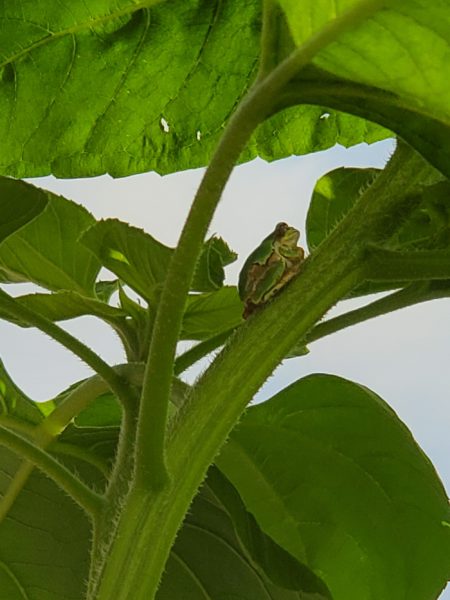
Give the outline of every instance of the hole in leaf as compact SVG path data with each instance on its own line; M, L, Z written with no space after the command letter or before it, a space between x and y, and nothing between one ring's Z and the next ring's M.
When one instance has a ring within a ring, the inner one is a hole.
M319 118L322 120L326 120L331 116L330 113L326 112L322 114Z
M198 141L200 141L202 137L202 134L200 130L197 130L196 135L197 142Z
M170 127L167 121L164 117L161 117L160 124L161 130L166 133L167 133L170 131Z

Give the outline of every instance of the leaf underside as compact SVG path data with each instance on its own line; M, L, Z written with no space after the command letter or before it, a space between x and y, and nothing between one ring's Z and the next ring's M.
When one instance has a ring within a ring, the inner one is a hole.
M312 375L296 382L268 401L249 409L218 458L217 464L238 490L249 511L254 515L262 529L278 543L321 576L328 586L334 600L377 600L437 598L450 574L450 511L446 494L432 466L391 408L369 390L352 382L328 375Z
M127 0L86 3L76 0L67 8L52 9L49 1L20 5L12 4L1 10L0 59L1 68L0 101L0 131L4 132L0 154L0 172L18 177L43 175L51 172L62 177L91 176L107 172L117 177L150 170L165 173L207 165L226 122L252 82L257 69L261 15L259 0L222 2L218 0L172 0L151 5ZM315 63L324 71L385 95L389 117L378 118L376 110L357 112L366 91L333 107L328 101L330 94L315 95L312 86L304 84L301 101L317 105L306 105L278 114L257 129L241 160L260 156L268 160L324 149L338 143L348 145L379 140L389 135L385 126L396 130L405 119L399 112L399 105L411 124L399 127L406 138L422 118L435 121L442 140L448 138L449 112L448 85L448 18L439 1L418 0L414 3L391 2L388 9L320 54ZM314 16L315 28L296 33L296 14L287 16L297 42L316 32L333 14L306 1L298 4ZM380 122L382 127L336 111L347 111ZM428 135L422 142L430 148L434 142ZM383 36L383 53L379 47L380 31Z

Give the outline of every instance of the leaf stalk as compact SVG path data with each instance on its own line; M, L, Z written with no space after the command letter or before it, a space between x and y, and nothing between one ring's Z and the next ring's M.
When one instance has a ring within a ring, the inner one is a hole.
M70 471L46 452L41 449L20 435L0 425L0 443L20 456L37 466L41 471L52 479L63 489L94 519L98 518L105 502L103 497L92 490L79 479Z
M32 326L36 327L69 350L82 360L105 380L111 390L121 401L125 403L128 396L129 389L127 384L112 368L91 349L69 333L48 319L16 301L13 297L9 296L5 291L0 289L0 304L4 310L12 316Z
M429 282L413 283L402 289L377 300L365 306L348 312L318 324L305 336L305 344L309 344L346 328L385 314L410 306L420 303L436 299L450 296L450 281L437 281Z

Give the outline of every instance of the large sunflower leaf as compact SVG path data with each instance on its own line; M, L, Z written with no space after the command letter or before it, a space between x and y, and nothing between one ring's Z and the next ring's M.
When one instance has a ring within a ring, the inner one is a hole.
M0 130L3 134L0 155L0 172L18 177L54 173L68 178L108 172L116 176L151 170L166 173L207 164L228 119L255 76L259 51L260 1L174 0L158 3L130 0L93 2L87 6L84 0L75 0L66 5L49 0L25 4L10 4L0 9L0 59L2 68L0 90ZM387 133L350 116L328 125L319 119L323 111L316 107L304 107L288 119L276 119L260 129L249 146L245 160L260 154L269 159L326 148L337 142L351 144L378 139ZM274 129L280 134L281 142L274 138Z
M436 598L450 576L450 511L447 496L431 464L416 444L410 433L388 405L366 388L334 376L312 375L296 382L268 401L249 409L218 458L217 464L231 481L260 525L274 540L321 576L328 586L335 600L391 600L398 597L419 600Z
M325 47L312 61L317 69L307 69L290 85L291 96L286 105L300 102L311 103L349 112L377 122L393 130L414 146L433 164L448 176L450 175L450 90L447 83L450 77L450 24L448 3L437 0L416 0L412 2L391 0L383 3L362 21L356 22L334 42ZM318 2L311 0L278 0L285 12L294 40L300 46L322 31L332 21L341 17L350 9L361 8L369 3L359 0L346 0L337 4L326 0Z
M261 1L177 0L140 3L130 0L94 2L88 9L82 0L54 8L52 0L24 4L11 4L1 8L0 51L3 78L0 89L0 131L4 132L0 158L1 172L17 176L53 173L66 177L109 173L120 175L149 170L168 172L207 164L224 125L255 76L258 61ZM346 111L378 122L404 136L440 168L448 170L449 110L449 7L438 0L418 0L408 3L392 0L381 10L319 53L313 62L329 76L323 81L303 82L295 100L309 104L274 117L257 130L242 158L246 160L258 155L270 159L327 148L337 142L348 144L379 139L388 133L357 118L324 111L323 107ZM287 0L282 2L295 42L304 43L357 1L338 3ZM331 77L339 89L331 90Z
M57 487L54 483L36 469L32 474L4 520L0 524L0 596L6 600L77 600L83 597L89 569L90 525L85 515L70 498ZM2 466L0 474L0 498L5 493L20 463L16 456L0 446L0 461Z
M330 596L324 583L306 567L302 565L263 533L254 519L247 512L232 487L219 473L213 481L205 485L193 503L170 556L163 582L157 596L158 600L179 598L185 600L219 599L232 596L252 600L329 600ZM0 525L0 597L9 600L77 600L83 597L88 574L88 563L91 534L88 519L69 498L45 476L36 469L28 479L6 518ZM65 443L96 455L106 465L114 452L117 435L117 428L90 427L70 427L61 437ZM4 493L18 465L18 460L12 453L0 447L2 470L0 477L0 491ZM96 484L103 479L93 467L80 462L76 455L60 454L69 468L75 468L88 482Z
M157 600L197 600L231 598L250 600L328 600L330 596L323 582L308 569L298 562L263 533L254 519L248 513L230 483L212 469L206 482L195 499L182 527L170 556L162 583L157 595Z

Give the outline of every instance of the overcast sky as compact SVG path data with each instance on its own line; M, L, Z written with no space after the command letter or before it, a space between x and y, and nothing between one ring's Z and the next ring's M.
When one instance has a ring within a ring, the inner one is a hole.
M450 487L450 437L447 430L450 417L450 370L449 366L450 300L440 300L414 307L356 326L311 345L309 356L286 361L258 394L258 399L267 398L293 381L309 373L320 372L336 374L364 384L373 390L389 403L411 430L416 439L435 465L448 491ZM229 284L235 284L245 256L282 220L304 232L304 221L314 181L322 174L338 166L382 166L392 150L391 141L369 146L360 146L347 150L340 148L306 157L292 158L270 164L257 160L237 168L226 190L210 230L222 236L239 255L239 261L227 269ZM160 178L154 173L117 180L106 177L82 180L59 180L44 178L33 182L85 205L97 218L116 217L141 227L166 244L175 245L190 203L202 173L196 170ZM78 360L38 333L0 323L0 338L2 342L2 358L11 374L27 393L37 400L47 399L89 372ZM120 362L124 359L118 342L106 326L91 318L82 318L66 327L89 343L109 362ZM450 600L450 590L442 594L442 599Z

